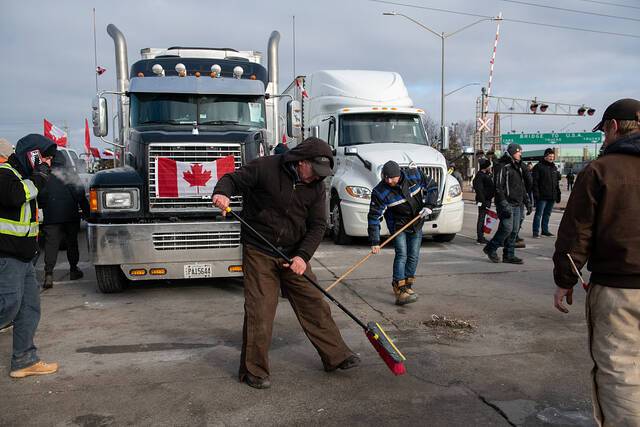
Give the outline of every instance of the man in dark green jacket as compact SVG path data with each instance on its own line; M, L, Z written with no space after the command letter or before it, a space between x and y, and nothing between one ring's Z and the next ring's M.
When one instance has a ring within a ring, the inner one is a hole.
M330 309L322 294L302 277L303 272L315 279L309 263L324 235L326 224L324 178L332 173L333 157L329 144L317 138L308 138L301 144L282 154L258 158L236 171L222 177L214 189L213 204L224 212L229 205L231 196L243 195L243 219L293 260L290 266L249 230L242 229L245 311L240 371L240 380L255 388L270 388L268 354L280 288L289 300L303 329L318 352L326 371L356 367L360 361L346 345L331 315Z
M39 359L34 341L34 337L40 318L40 291L36 278L32 261L37 252L38 216L37 196L48 180L51 160L56 151L55 143L41 135L31 134L19 139L15 151L6 162L0 165L0 243L0 329L13 322L13 351L10 376L14 378L21 378L32 375L41 375L55 373L59 366L55 363L45 363Z

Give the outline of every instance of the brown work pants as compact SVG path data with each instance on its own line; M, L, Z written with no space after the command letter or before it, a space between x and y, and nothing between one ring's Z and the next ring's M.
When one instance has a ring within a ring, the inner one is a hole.
M640 289L623 289L591 284L587 298L587 316L590 350L594 365L592 370L594 414L599 425L607 427L640 427Z
M243 267L244 275L245 311L243 333L243 342L239 374L241 382L247 372L262 379L270 376L268 353L272 336L272 329L281 287L285 296L289 301L305 333L318 352L325 368L334 368L347 358L353 354L344 342L331 314L331 310L322 293L313 286L302 276L298 276L288 268L282 268L284 260L264 253L249 245L243 245ZM308 263L306 273L312 279L316 279Z

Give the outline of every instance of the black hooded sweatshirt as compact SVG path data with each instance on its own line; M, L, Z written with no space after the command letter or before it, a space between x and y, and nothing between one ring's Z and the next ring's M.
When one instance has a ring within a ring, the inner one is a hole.
M320 156L329 158L333 169L333 157L330 146L319 138L309 138L300 144L283 154L269 156L256 159L234 172L223 176L215 187L213 194L221 194L229 197L237 195L243 195L243 206L242 217L268 240L290 257L299 256L308 262L314 254L324 235L326 227L325 183L321 180L306 184L300 181L295 168L298 161L311 159ZM271 255L276 256L264 243L249 230L243 229L241 235L242 242L255 247Z
M21 207L27 200L22 180L27 179L31 181L40 192L47 183L50 168L45 164L39 164L34 168L29 160L34 152L46 153L55 152L55 143L42 135L30 134L17 141L15 153L10 156L6 162L21 174L22 179L18 178L13 172L4 168L0 168L0 214L0 218L15 221L19 220ZM10 257L26 262L30 262L37 253L37 242L35 237L9 235L0 233L0 257ZM30 202L31 218L37 218L37 202L34 197Z
M74 170L71 165L67 164L67 160L62 152L57 152L53 160L50 178L44 190L39 194L38 199L39 204L44 212L43 225L76 222L80 220L79 207L86 216L89 212L89 205L78 175Z

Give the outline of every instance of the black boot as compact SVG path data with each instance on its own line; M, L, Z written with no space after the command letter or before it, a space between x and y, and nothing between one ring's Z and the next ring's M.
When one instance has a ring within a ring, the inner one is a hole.
M49 289L53 287L53 274L51 273L45 273L45 276L43 284L43 289Z
M77 280L83 278L83 272L76 267L74 267L70 269L70 280Z

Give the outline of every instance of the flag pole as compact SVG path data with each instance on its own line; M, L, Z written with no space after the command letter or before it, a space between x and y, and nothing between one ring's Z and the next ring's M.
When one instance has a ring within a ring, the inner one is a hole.
M95 6L93 9L93 28L94 50L94 67L95 79L96 93L98 93L98 88L97 57L97 48L96 31L95 10Z

